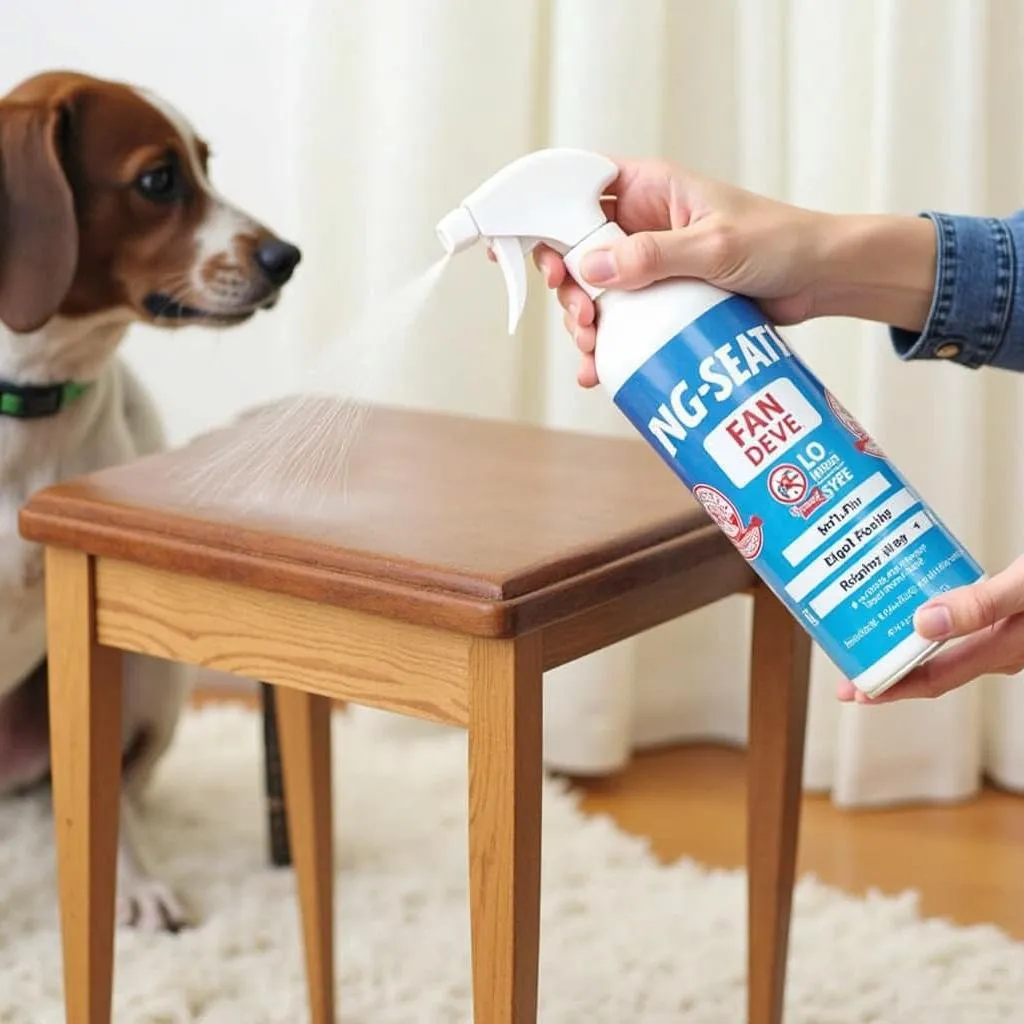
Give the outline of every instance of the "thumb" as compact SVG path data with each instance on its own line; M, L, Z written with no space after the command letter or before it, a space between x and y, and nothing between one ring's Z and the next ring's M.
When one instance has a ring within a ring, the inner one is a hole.
M670 230L637 232L610 246L596 248L585 255L580 264L580 270L585 280L592 285L632 289L642 288L656 281L671 277L700 277L705 263L688 227Z
M1024 557L1020 557L1005 570L989 579L978 583L958 588L928 602L915 612L914 622L916 631L926 639L940 640L964 636L992 626L1010 616L1024 611Z

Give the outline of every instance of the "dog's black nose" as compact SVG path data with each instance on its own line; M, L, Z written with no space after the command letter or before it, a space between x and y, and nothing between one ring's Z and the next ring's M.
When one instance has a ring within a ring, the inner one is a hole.
M254 256L257 263L268 279L276 286L282 286L290 279L301 258L301 251L295 246L287 242L277 239L270 239L263 242L256 248Z

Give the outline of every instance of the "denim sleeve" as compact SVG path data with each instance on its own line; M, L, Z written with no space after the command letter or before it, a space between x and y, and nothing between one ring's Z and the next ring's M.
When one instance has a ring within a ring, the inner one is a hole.
M1018 271L1019 254L1024 253L1024 209L1007 218L975 217L929 212L923 214L935 223L937 234L936 284L928 317L921 334L890 327L891 339L897 354L904 359L944 359L971 368L989 366L1024 372L1024 281Z

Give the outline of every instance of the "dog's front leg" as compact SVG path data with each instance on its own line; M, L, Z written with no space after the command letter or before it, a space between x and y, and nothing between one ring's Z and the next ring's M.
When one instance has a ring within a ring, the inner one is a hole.
M154 770L171 743L190 685L190 671L184 666L167 660L127 653L124 658L124 732L126 748L120 805L120 831L118 851L118 924L148 931L178 931L190 923L179 896L149 870L142 853L141 840L145 828L139 818L140 806Z
M154 876L147 867L140 851L136 813L130 794L123 793L120 800L120 823L117 871L117 924L149 932L167 931L176 933L189 924L188 917L178 896L169 886Z

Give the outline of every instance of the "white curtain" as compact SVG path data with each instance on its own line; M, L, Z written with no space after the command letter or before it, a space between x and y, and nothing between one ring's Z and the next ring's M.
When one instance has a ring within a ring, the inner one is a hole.
M839 211L1007 213L1024 204L1021 128L1024 3L1014 0L523 0L503 5L464 0L312 0L305 26L293 137L293 219L306 256L282 331L304 339L303 360L332 343L367 302L386 304L397 285L422 272L440 256L432 225L463 195L508 160L539 146L570 145L633 155L660 155L793 202ZM858 415L988 569L996 570L1024 547L1020 507L1024 489L1024 378L945 365L904 365L895 358L882 327L831 320L789 331L797 349ZM575 354L537 275L531 275L528 314L517 338L507 338L502 278L480 251L453 261L416 326L385 345L369 346L350 332L346 384L351 391L381 400L615 433L629 429L604 395L575 387ZM546 756L552 768L612 773L645 745L692 740L745 741L748 617L745 602L737 598L553 673L546 681ZM1017 680L988 680L938 701L862 709L836 705L834 670L819 656L815 664L805 782L847 807L907 800L954 800L973 794L986 772L1007 786L1024 786L1024 690Z

